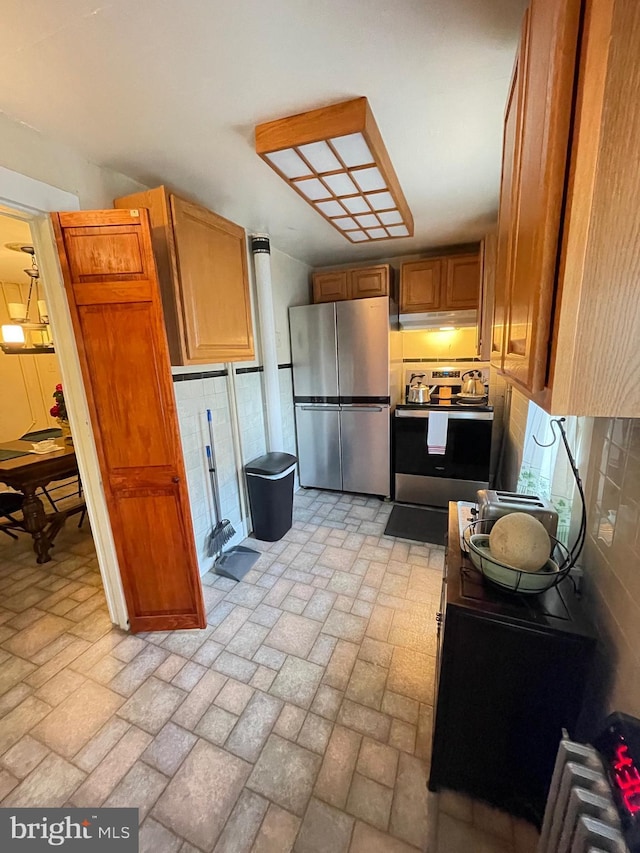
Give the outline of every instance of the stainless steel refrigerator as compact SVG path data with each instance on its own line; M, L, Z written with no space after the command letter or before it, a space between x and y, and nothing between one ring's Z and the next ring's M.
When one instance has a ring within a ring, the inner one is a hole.
M289 308L296 426L298 446L300 482L301 486L387 496L391 495L390 452L390 418L399 393L400 358L394 357L400 341L394 319L394 304L387 296Z

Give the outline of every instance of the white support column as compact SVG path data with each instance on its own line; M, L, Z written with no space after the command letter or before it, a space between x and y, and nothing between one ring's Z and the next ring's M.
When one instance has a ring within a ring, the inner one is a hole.
M282 451L284 447L278 366L275 319L273 307L269 236L260 234L251 236L251 247L254 259L255 274L264 376L264 384L266 412L267 451Z

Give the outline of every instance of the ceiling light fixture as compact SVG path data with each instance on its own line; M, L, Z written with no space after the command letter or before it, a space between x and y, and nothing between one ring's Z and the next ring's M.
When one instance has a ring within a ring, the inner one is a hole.
M29 279L29 290L26 304L22 303L8 303L9 316L13 323L1 326L1 334L0 349L6 354L30 354L51 353L56 352L50 334L48 313L45 301L38 298L39 280L40 275L35 256L34 246L15 243L5 245L10 249L27 253L31 256L31 267L24 270ZM35 323L29 321L29 316L34 286L39 322Z
M259 125L255 128L256 152L324 218L352 243L365 243L387 239L412 236L414 231L413 218L366 98L362 97Z

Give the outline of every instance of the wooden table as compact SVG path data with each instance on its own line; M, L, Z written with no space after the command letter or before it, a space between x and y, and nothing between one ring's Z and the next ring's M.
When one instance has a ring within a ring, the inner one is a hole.
M32 453L0 462L0 482L5 484L23 493L25 497L22 509L25 529L32 535L38 564L50 561L49 553L55 537L69 514L68 510L59 512L47 513L41 500L35 493L38 488L45 487L52 482L65 479L78 474L78 469L74 445L66 444L63 438L55 439L57 445L63 449L42 455ZM9 442L0 443L0 449L29 451L33 447L30 442L17 440Z

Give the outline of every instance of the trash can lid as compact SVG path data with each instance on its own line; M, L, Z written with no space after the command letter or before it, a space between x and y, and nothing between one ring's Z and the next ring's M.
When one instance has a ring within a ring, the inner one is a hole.
M270 476L280 474L290 467L298 461L296 456L288 453L280 452L271 452L257 458L248 463L245 467L246 473Z

